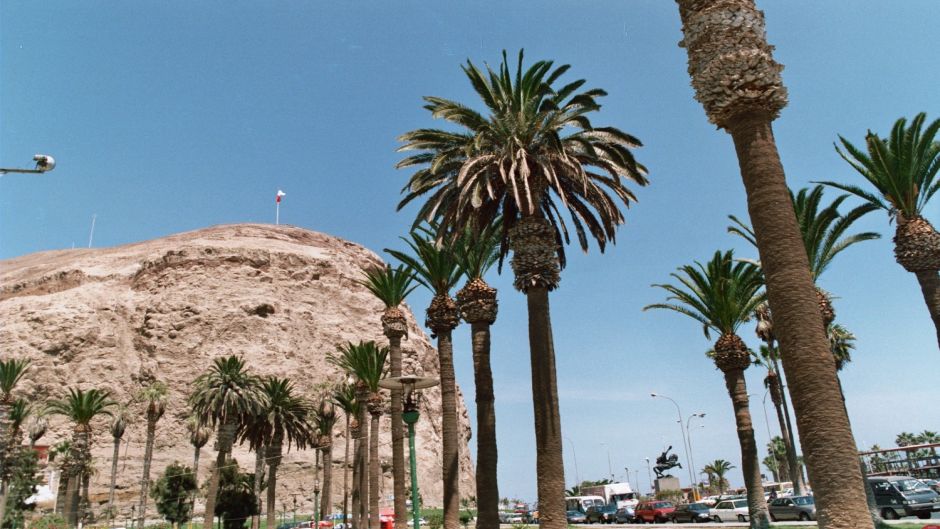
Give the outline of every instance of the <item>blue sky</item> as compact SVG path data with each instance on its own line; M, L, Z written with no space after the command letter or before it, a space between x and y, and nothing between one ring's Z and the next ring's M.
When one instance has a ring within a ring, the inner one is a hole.
M732 413L721 375L703 355L710 345L695 322L673 313L640 310L664 296L649 284L665 281L677 266L710 257L716 249L736 248L742 257L755 253L725 231L728 214L746 216L743 190L730 137L709 125L689 86L676 6L670 1L359 2L9 1L0 9L0 166L26 166L37 151L55 155L60 167L45 176L8 175L0 178L0 258L87 244L92 215L97 215L94 246L111 246L222 223L273 222L275 190L287 191L280 221L347 238L377 251L398 243L415 211L394 212L407 172L394 170L398 134L437 124L422 107L422 95L436 95L478 105L459 66L464 60L497 63L502 49L573 65L565 80L583 79L610 92L593 123L616 126L638 136L646 145L635 154L649 168L651 185L641 189L613 248L584 255L572 248L560 289L551 296L568 484L575 482L575 453L581 479L605 478L609 465L618 479L638 468L640 488L648 488L645 457L653 458L669 443L682 450L673 405L648 396L652 390L675 398L685 415L705 411L704 428L693 426L693 456L698 467L720 457L741 466ZM926 110L930 119L938 118L936 39L940 10L933 0L898 2L761 1L791 100L774 127L790 186L801 187L814 180L860 181L832 149L839 133L859 144L867 129L885 133L897 118ZM876 211L857 224L859 231L877 230L885 237L847 250L820 280L835 295L838 320L858 335L858 348L842 376L858 443L892 445L896 432L940 429L940 364L933 329L914 277L894 262L887 215ZM506 275L490 279L500 292L501 307L493 342L502 496L536 497L524 300ZM456 333L457 375L472 411L472 370L467 329ZM763 448L768 437L760 402L764 393L758 368L748 370L757 440ZM428 295L416 292L409 302L419 312L427 305ZM932 223L940 222L939 201L926 212ZM756 347L750 323L741 334Z

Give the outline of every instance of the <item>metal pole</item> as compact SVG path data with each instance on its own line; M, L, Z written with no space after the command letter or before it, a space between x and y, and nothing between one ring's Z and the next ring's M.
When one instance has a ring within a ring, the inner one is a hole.
M648 471L649 485L650 495L652 495L654 490L653 483L651 467L650 460L649 458L645 458L646 464L647 462Z
M763 399L763 408L765 419L765 423L768 435L768 444L773 448L773 438L771 432L766 405L766 399L769 394L769 387L765 392ZM778 482L783 480L780 472L779 463L776 457L775 451L771 453L771 459L774 465L774 470L777 475ZM791 482L795 483L795 482L791 476Z
M701 413L696 413L698 414L693 414L687 419L686 424L687 437L688 441L689 451L689 458L692 466L694 475L697 477L698 473L694 471L694 460L692 447L691 434L689 427L690 422L692 418L696 417L703 418L705 414ZM699 498L695 498L696 500Z
M576 481L575 485L579 487L581 483L578 465L576 452L574 444L566 435L564 439L569 442L571 447L574 459L575 470L576 476L575 475Z
M410 465L411 481L412 509L414 529L420 529L420 512L416 462L415 433L414 426L420 415L416 409L412 411L407 411L403 413L403 421L408 425L409 443Z
M695 484L694 476L692 474L691 464L688 456L689 452L684 428L683 427L683 419L680 407L675 400L667 396L657 394L653 394L653 396L667 399L673 403L676 406L678 414L678 421L683 441L683 447L686 452L687 464L689 467L690 484L693 492L693 497L697 497L697 491Z

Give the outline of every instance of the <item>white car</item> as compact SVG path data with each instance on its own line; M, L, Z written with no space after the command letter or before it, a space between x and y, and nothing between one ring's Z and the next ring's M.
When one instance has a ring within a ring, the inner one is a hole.
M736 521L744 522L748 521L748 504L746 499L736 499L732 500L725 500L717 503L714 507L709 510L709 514L714 521L719 523L725 521Z

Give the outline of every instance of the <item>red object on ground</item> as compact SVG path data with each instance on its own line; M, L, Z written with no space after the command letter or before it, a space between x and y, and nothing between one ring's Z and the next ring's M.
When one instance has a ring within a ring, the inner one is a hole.
M924 529L940 529L940 526L936 525L927 525L922 528Z
M318 526L321 528L329 529L333 527L333 522L328 520L323 520L319 521Z

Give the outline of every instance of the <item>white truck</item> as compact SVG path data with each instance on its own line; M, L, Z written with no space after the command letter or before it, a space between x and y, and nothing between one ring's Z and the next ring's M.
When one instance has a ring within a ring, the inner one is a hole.
M639 501L637 493L633 491L629 483L624 482L620 483L614 483L585 487L580 490L582 495L600 496L604 498L607 504L615 505L619 508L624 507L635 508Z

